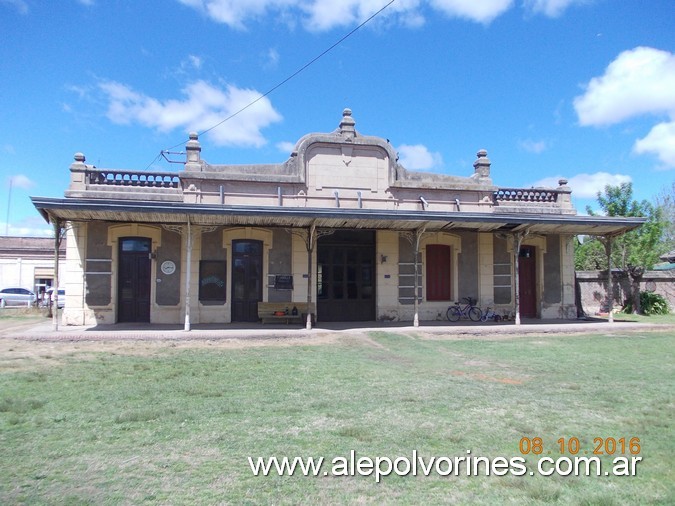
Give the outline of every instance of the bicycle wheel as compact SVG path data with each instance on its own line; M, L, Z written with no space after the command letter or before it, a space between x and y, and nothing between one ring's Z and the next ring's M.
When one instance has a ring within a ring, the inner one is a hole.
M459 307L455 306L450 306L447 311L446 315L448 320L452 322L456 322L460 319L461 313Z
M482 316L482 312L480 308L476 307L471 307L468 312L469 317L472 321L476 322L480 320Z

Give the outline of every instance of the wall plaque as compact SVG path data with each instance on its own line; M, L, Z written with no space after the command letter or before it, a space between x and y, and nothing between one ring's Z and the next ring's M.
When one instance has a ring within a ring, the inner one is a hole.
M275 278L274 288L280 290L293 290L293 275L276 275Z

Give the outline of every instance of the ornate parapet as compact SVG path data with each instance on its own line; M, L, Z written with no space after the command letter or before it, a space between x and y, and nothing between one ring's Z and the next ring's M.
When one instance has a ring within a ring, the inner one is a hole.
M557 188L500 188L493 192L493 197L494 211L497 212L538 212L568 214L576 214L576 210L573 208L571 200L571 190L567 185L567 180L561 179Z
M152 172L125 170L104 169L87 169L85 172L85 181L88 186L105 186L120 187L118 186L149 188L169 188L178 189L180 186L180 179L176 173L166 172Z
M559 192L555 190L542 189L501 188L494 192L493 198L495 205L499 205L504 202L533 203L558 203Z
M181 181L178 174L173 172L157 172L115 169L100 169L85 163L85 156L81 153L76 153L74 163L70 166L71 176L71 182L69 188L66 192L66 197L97 198L135 200L163 200L178 201L182 200Z

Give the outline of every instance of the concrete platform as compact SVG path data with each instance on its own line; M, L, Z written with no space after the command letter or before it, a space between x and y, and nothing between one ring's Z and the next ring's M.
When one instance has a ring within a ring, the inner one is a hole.
M289 337L310 337L329 333L359 334L376 331L390 331L402 333L420 333L439 336L469 338L474 337L556 334L573 334L666 331L675 331L675 325L615 321L611 323L603 319L569 320L551 320L527 319L517 326L513 321L501 322L477 322L463 321L455 323L439 321L421 322L419 327L414 327L411 322L356 322L318 323L311 331L298 324L274 324L244 323L222 324L194 324L190 331L185 331L182 325L136 324L125 323L110 325L84 326L59 326L59 330L54 330L52 320L45 319L0 329L0 336L42 340L103 340L107 339L140 340L182 340L205 339L211 340L228 339L259 339Z

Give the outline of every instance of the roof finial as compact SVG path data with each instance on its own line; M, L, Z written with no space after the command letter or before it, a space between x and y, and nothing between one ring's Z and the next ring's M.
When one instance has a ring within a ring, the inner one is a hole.
M480 180L486 180L490 178L490 171L491 163L487 156L487 151L484 149L482 149L477 152L477 158L473 165L475 170L474 177L476 177Z
M352 110L346 107L343 111L343 117L340 123L339 127L341 135L350 140L354 138L356 134L355 127L355 121L352 116Z
M487 156L487 151L481 148L476 155L477 159L473 163L473 167L477 176L483 178L486 177L490 177L490 160Z
M201 150L201 146L199 141L197 132L189 132L189 140L186 144L186 159L185 170L201 170L201 158L200 154Z

